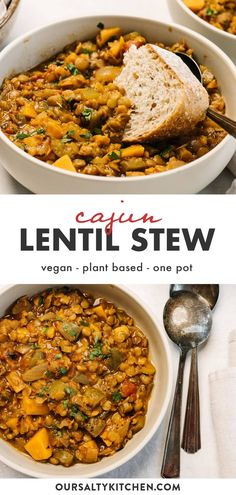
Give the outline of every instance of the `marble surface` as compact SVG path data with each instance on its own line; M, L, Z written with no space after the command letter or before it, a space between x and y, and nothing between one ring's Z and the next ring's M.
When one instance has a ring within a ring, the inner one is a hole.
M225 285L220 287L220 296L213 314L213 325L209 342L199 351L199 375L201 410L202 449L197 454L191 455L181 451L181 477L186 478L217 478L219 474L218 457L215 441L215 435L212 423L209 398L208 374L216 370L225 368L228 362L228 336L232 329L236 328L236 286ZM165 438L169 415L169 411L159 430L143 450L131 460L119 468L107 474L105 478L144 478L159 477L162 460ZM159 322L159 326L163 332L162 317L164 304L168 298L168 285L132 285L128 288L135 293L151 308ZM0 478L25 477L0 462ZM175 383L178 361L178 349L170 342L173 361L173 387ZM185 408L190 359L188 357L186 365L183 399L183 412Z
M142 0L138 2L135 0L119 0L118 3L113 0L88 0L84 1L80 0L39 0L21 0L20 5L15 23L9 35L4 41L5 45L23 33L42 25L49 24L55 21L80 15L115 14L133 15L147 17L164 21L171 21L171 15L167 5L166 0ZM30 193L26 189L9 176L0 163L0 194L25 194ZM216 180L200 193L213 194L224 194L229 188L233 180L233 176L229 170L225 169ZM231 170L236 171L236 154L231 161Z

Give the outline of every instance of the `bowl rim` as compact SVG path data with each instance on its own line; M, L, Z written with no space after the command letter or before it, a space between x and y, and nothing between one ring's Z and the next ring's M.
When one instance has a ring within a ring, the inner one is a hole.
M184 2L184 0L175 0L183 10L195 20L199 22L202 25L209 28L213 32L223 36L229 40L233 40L236 41L236 35L229 33L228 32L215 27L203 19L202 19L189 8Z
M90 286L92 291L92 286L97 287L103 285L114 287L121 291L125 297L127 296L139 305L150 318L160 337L163 347L165 353L167 369L167 384L164 398L161 410L159 415L153 426L143 440L131 452L112 464L112 466L99 469L99 463L92 464L95 466L95 472L87 476L88 479L100 476L109 472L121 466L129 461L145 447L159 428L162 423L164 418L168 412L168 408L172 394L173 384L173 367L171 353L170 343L168 338L158 319L148 304L144 302L140 296L127 285L117 284L82 284L68 284L69 287ZM17 471L32 477L39 478L71 478L75 477L80 478L84 477L75 474L71 475L69 472L59 476L55 471L55 476L35 472L34 468L30 468L24 467L22 455L20 454L27 455L16 450L16 452L19 456L19 463L9 460L0 452L0 460L13 469ZM12 289L19 287L35 286L36 292L38 286L42 287L62 287L62 284L11 284L5 286L0 289L0 297L4 294L12 291ZM41 467L43 472L43 464L38 463L36 465ZM20 459L22 459L22 464L20 463ZM1 442L5 442L1 438Z
M77 181L94 181L110 183L121 183L129 181L135 183L152 181L153 179L157 180L162 173L151 174L146 176L122 177L96 176L69 171L65 170L42 161L30 155L18 147L6 137L0 128L0 139L11 149L13 153L19 154L23 159L47 170L57 174L76 178ZM223 58L230 71L235 73L236 80L236 66L228 56L215 44L202 35L180 24L159 21L154 19L143 17L124 15L111 15L107 14L102 16L103 20L110 19L115 21L121 19L154 23L158 26L162 26L174 31L176 29L184 32L197 40L199 40L209 47L214 52L215 56ZM68 22L81 21L88 20L95 23L102 17L98 15L92 15L77 17L71 17L35 28L19 36L6 46L0 53L0 65L1 59L14 49L19 44L23 43L37 33L41 34L52 27L59 27ZM217 146L201 157L181 167L163 172L166 175L173 175L178 174L181 169L188 170L194 167L208 159L213 159L214 155L230 141L233 139L231 136L227 135Z
M8 22L16 10L20 3L20 0L12 0L11 3L7 9L6 13L5 14L1 20L0 23L0 29Z

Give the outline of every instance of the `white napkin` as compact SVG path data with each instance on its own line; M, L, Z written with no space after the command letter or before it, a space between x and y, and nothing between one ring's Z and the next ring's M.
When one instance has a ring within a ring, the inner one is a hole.
M210 398L211 410L216 439L219 461L220 476L223 478L236 478L236 330L231 332L229 339L229 367L225 369L215 371L209 375L210 389Z

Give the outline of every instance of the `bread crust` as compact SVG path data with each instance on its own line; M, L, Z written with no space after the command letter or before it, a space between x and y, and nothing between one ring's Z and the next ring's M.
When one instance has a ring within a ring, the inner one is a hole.
M205 89L197 79L192 74L182 60L171 52L161 49L154 45L148 44L144 47L148 52L152 59L162 66L162 70L166 73L167 81L173 79L177 82L179 96L178 101L173 112L169 114L165 120L157 123L156 127L138 134L132 127L132 118L128 123L123 136L123 141L128 143L135 142L147 142L166 139L188 133L192 131L199 121L204 120L209 103L209 98ZM119 85L119 77L123 85L124 89L127 90L122 74L116 79ZM126 56L126 64L129 63L129 52ZM173 59L174 66L176 65L177 71L169 62ZM139 112L137 106L133 111ZM127 91L127 96L132 98Z

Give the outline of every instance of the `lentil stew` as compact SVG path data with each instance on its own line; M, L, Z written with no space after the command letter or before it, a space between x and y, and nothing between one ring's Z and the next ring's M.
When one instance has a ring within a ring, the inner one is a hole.
M183 0L186 5L196 14L201 18L213 26L219 29L229 33L236 36L236 4L235 0Z
M155 373L155 369L149 358L148 340L142 331L125 311L104 299L96 299L91 295L76 289L47 289L32 297L23 296L13 304L8 315L0 319L0 437L21 451L30 455L34 460L68 467L76 463L94 463L122 449L135 433L143 428Z
M27 153L53 166L70 171L88 175L116 177L143 176L163 172L186 164L202 156L215 147L227 135L222 129L208 118L197 125L194 131L177 139L149 144L134 144L128 147L121 141L133 104L126 96L123 90L117 86L115 80L122 68L124 52L133 44L139 47L147 42L146 38L137 32L123 34L119 27L106 28L100 23L96 39L76 42L66 48L54 58L27 72L4 80L0 93L0 128L12 142ZM207 67L201 66L204 85L209 94L211 108L224 114L225 104L216 79ZM174 52L182 51L193 57L193 51L183 40L168 47L157 41L158 45Z

